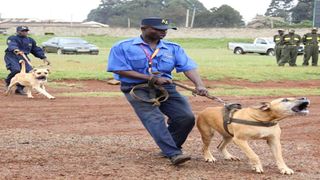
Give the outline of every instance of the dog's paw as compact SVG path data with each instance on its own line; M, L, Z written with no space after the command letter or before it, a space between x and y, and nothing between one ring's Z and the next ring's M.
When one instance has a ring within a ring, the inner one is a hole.
M28 96L29 99L33 99L35 97L31 96Z
M257 173L262 174L264 172L262 166L259 164L255 165L252 167L253 168L251 169Z
M211 163L213 163L217 161L216 158L215 158L212 156L206 156L208 157L204 157L205 161Z
M56 98L54 97L49 97L50 100L54 100Z
M240 161L240 159L238 157L231 155L227 156L225 156L224 159L230 161Z
M283 168L280 168L280 173L285 175L289 175L294 174L294 171L291 169L287 167Z

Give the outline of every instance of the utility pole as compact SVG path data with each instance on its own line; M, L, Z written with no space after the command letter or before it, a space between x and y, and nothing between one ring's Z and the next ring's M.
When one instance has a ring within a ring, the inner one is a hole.
M193 13L191 22L191 26L189 27L193 28L195 16L196 8L194 4L193 7Z
M70 27L73 27L73 14L71 14L70 17Z
M313 27L315 27L315 22L316 18L315 18L316 4L316 0L314 0L314 4L313 2L314 6L313 11Z
M129 17L128 20L128 28L131 28L131 21Z
M188 28L189 26L189 9L187 9L186 18L186 22L185 27Z

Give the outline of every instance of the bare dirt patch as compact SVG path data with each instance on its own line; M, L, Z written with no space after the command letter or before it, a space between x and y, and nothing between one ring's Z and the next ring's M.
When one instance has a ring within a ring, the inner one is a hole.
M0 177L6 179L132 179L287 179L288 177L279 174L270 150L264 141L251 141L251 145L263 162L265 173L261 175L251 172L245 156L236 146L231 145L229 149L235 155L241 158L241 162L234 162L224 161L215 148L221 140L217 134L212 143L212 150L219 161L213 164L205 163L202 158L200 134L195 127L184 146L185 153L192 155L193 160L180 167L171 166L167 159L155 156L159 151L155 144L141 124L124 97L103 98L91 97L59 97L55 100L51 101L40 95L35 95L35 99L30 100L25 97L14 95L7 97L0 95ZM319 112L320 104L320 97L311 95L310 115L305 117L294 117L281 121L283 153L287 165L295 171L295 175L289 176L293 179L320 179L319 165L320 159L320 130ZM104 81L64 81L62 82L55 82L71 86L48 87L48 91L53 95L68 92L119 91L119 87L109 85ZM263 87L317 87L320 81L289 82L264 82ZM191 97L189 99L195 114L209 106L219 106L217 103L202 97ZM261 101L268 101L277 97L237 97L230 96L222 98L242 103L245 107ZM250 87L261 87L260 83L251 83L243 81L206 81L210 86L223 85Z

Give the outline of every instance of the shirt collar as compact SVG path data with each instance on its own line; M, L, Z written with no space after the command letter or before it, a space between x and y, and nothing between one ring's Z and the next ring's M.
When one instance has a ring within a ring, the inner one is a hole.
M147 45L149 44L145 43L141 37L140 35L139 37L137 37L133 40L132 44L137 45L142 44ZM161 48L159 49L163 48L168 49L168 48L163 41L164 40L160 40L157 46L157 48Z

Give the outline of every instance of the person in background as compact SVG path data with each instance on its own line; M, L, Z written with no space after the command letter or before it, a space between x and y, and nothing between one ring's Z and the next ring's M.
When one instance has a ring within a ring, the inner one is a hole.
M278 65L280 66L284 66L286 64L284 63L289 63L290 66L297 66L296 63L296 61L298 53L298 47L299 47L301 42L301 38L300 35L296 34L295 35L295 30L291 29L287 35L286 33L283 37L283 41L284 47L282 51L282 55L283 54Z
M15 35L8 37L7 42L7 49L5 50L5 54L4 58L6 66L6 67L10 72L10 73L5 80L6 86L7 88L9 85L11 80L16 74L20 72L21 68L19 61L24 59L22 55L26 55L30 62L30 59L28 58L28 54L33 54L34 56L39 58L43 60L48 65L50 65L50 63L45 55L43 50L39 47L36 45L36 41L28 36L29 28L26 26L18 26L16 29L16 35ZM16 89L15 93L21 95L26 95L26 94L23 90L24 87L21 85L17 85L17 89ZM31 65L26 62L26 72L30 72L32 69Z
M282 29L278 29L278 34L273 37L273 41L275 42L275 50L276 60L277 64L278 64L280 60L282 55L282 51L284 47L283 44L283 40L284 30Z
M311 33L308 33L304 35L302 39L304 45L304 55L303 66L308 66L310 57L312 57L312 66L317 66L318 64L319 45L320 39L320 34L317 33L317 28L312 28Z

